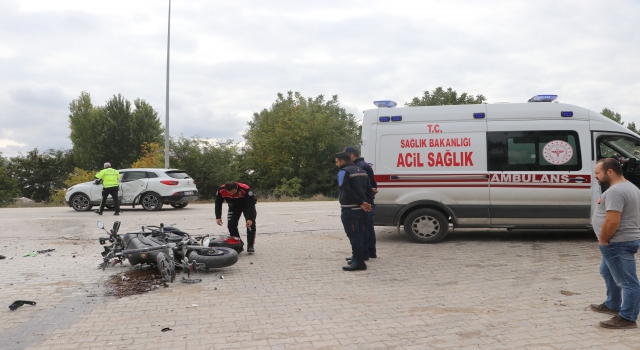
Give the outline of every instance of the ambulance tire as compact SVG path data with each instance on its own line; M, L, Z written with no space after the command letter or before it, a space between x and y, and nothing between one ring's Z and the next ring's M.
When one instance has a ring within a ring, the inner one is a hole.
M449 224L447 218L439 211L432 209L417 209L409 214L405 219L404 224L404 231L414 242L421 243L437 243L443 240L448 233Z

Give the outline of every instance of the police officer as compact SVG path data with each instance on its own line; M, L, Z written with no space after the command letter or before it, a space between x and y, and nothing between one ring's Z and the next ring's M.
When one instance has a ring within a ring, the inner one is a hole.
M374 226L375 204L371 201L372 210L367 213L366 228L366 232L363 233L363 239L365 260L372 258L377 258L376 247L376 240ZM349 154L352 162L367 173L374 195L378 193L377 184L374 177L374 173L370 165L365 161L363 157L360 157L359 151L355 147L347 146L343 151Z
M238 223L241 215L244 215L246 222L248 246L247 252L253 253L256 233L256 226L255 219L257 215L255 206L256 202L256 197L248 185L237 182L228 182L221 185L216 195L215 204L216 223L221 226L223 223L221 218L222 214L222 204L225 200L229 205L227 221L228 220L227 226L231 236L240 237L238 229Z
M339 202L341 206L341 220L352 248L352 255L349 265L342 267L346 271L366 270L362 233L365 229L367 214L371 209L371 205L374 194L365 171L359 168L352 162L349 154L344 152L335 154L335 160L339 170L337 176L339 188Z
M102 179L102 183L103 187L101 203L99 209L94 211L98 214L102 215L108 196L111 195L114 203L115 211L114 215L119 215L120 211L119 199L118 194L119 188L119 184L118 180L119 176L119 172L111 167L111 163L107 162L104 165L104 169L97 173L95 177L98 179Z

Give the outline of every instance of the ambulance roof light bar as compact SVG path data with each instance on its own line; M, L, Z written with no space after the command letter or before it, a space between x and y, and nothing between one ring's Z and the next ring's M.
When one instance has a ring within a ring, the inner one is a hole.
M556 100L558 96L559 95L552 95L549 94L545 95L538 95L534 96L527 101L529 102L552 102Z
M397 103L393 101L387 100L381 100L379 101L373 101L374 105L379 108L393 108L397 106Z

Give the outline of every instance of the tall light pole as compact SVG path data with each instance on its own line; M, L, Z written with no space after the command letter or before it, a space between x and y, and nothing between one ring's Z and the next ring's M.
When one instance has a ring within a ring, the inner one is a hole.
M170 150L169 127L169 70L170 48L170 22L171 4L171 0L169 0L168 28L167 45L167 62L166 85L166 110L165 133L165 168L168 169L170 161Z

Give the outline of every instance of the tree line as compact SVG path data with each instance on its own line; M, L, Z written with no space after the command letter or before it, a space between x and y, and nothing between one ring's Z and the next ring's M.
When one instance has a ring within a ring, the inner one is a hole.
M356 117L340 106L338 95L307 97L298 92L279 93L271 106L253 114L240 143L233 140L212 141L196 136L177 136L171 138L170 167L185 170L196 182L202 199L213 199L220 184L227 181L238 181L250 184L258 194L272 194L276 196L309 197L319 194L331 197L337 196L333 155L348 145L358 146L361 138L361 128ZM101 105L95 106L88 92L82 92L79 97L70 102L68 118L72 148L42 151L35 149L15 157L3 157L0 152L0 206L8 204L16 197L26 197L38 202L52 202L61 204L64 200L65 189L81 182L90 181L106 160L115 168L164 168L164 131L156 110L143 99L138 98L131 102L118 93ZM486 103L486 97L480 94L473 95L439 87L407 101L404 106L460 105ZM620 114L605 107L601 113L620 124L625 125ZM635 123L628 123L627 128L637 133Z

